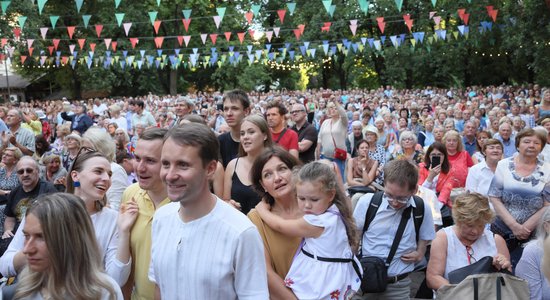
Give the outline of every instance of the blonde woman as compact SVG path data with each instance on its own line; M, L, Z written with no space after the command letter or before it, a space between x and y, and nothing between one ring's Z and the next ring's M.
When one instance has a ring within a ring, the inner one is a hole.
M456 182L454 182L454 188L461 187L465 187L466 180L468 173L468 169L474 165L472 159L468 153L468 152L464 150L464 146L461 137L457 131L452 130L444 134L443 140L447 151L449 163L454 172L455 176Z

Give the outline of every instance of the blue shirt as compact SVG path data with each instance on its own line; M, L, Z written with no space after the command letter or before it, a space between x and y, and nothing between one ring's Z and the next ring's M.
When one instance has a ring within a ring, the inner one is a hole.
M515 138L511 137L510 138L508 141L504 141L502 137L499 135L495 138L502 142L504 149L503 147L504 158L508 158L513 156L517 151L517 149L515 145Z
M362 237L362 256L375 256L385 260L388 256L401 219L402 212L406 207L411 206L415 207L414 197L410 197L408 203L403 208L396 210L390 206L386 197L384 196L375 217L371 223L368 230ZM414 271L414 263L406 263L401 260L400 257L417 249L416 234L412 216L405 227L405 230L394 257L391 262L388 271L388 276L394 276ZM420 228L419 239L429 241L435 239L435 232L433 219L430 206L425 201L424 210L424 218ZM373 194L366 194L360 198L354 211L353 215L359 230L362 231L365 221L366 213L372 199Z
M465 149L470 155L471 156L473 156L477 149L476 148L476 139L474 138L472 143L470 143L466 137L464 137L462 138Z

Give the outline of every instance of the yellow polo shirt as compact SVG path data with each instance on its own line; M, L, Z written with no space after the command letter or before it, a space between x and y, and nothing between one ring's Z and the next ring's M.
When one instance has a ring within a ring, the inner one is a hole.
M130 244L132 256L132 269L134 276L134 287L131 300L149 300L154 298L155 289L155 285L149 281L148 276L149 267L151 256L151 229L155 208L153 203L146 191L140 188L139 183L134 183L127 188L123 194L121 203L123 204L134 198L139 208L139 214L132 228L130 238ZM170 199L166 198L160 203L158 208L166 204L170 203Z

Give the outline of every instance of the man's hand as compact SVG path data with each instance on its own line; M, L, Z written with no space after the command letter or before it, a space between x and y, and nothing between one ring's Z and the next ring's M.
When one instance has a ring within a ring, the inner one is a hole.
M422 259L423 255L422 255L417 251L414 251L410 252L401 256L401 260L404 262L409 263L414 263L418 262Z

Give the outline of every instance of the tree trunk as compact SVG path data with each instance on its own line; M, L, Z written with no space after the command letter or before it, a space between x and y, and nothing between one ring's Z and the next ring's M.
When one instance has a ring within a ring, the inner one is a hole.
M74 69L72 69L73 77L72 75L73 81L72 79L73 86L73 90L72 92L74 99L81 99L82 97L82 84L80 79L77 73Z
M170 81L169 87L169 91L170 95L176 95L178 91L177 90L177 84L178 74L177 69L170 69L169 76L169 83Z

